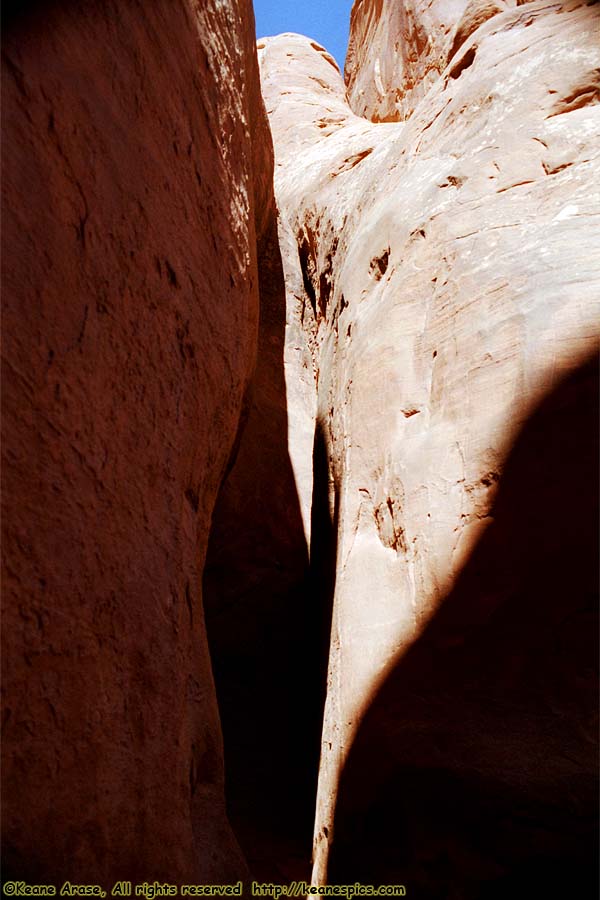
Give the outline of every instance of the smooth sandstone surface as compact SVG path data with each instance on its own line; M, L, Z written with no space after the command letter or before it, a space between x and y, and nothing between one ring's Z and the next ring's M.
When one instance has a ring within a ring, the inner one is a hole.
M305 334L312 354L317 386L316 422L329 456L326 512L334 528L331 643L314 843L314 881L353 882L404 882L422 889L419 897L491 897L477 886L522 870L535 880L589 851L587 820L595 768L592 632L596 519L592 508L597 481L594 379L586 361L597 351L599 326L600 8L543 0L516 7L465 4L359 3L353 9L348 100L341 74L323 47L292 33L259 41L261 80L275 144L275 176L288 285L288 314ZM476 797L487 797L492 849L478 846ZM389 70L376 91L359 92L384 54L400 69ZM402 53L394 52L395 32L385 17L391 11L413 25L402 33ZM445 23L439 53L434 32L413 24L434 19ZM314 487L298 473L301 505Z
M234 882L248 871L225 814L222 740L204 623L201 576L214 504L232 454L256 356L259 300L257 247L272 227L272 149L259 86L251 2L242 1L126 3L9 4L3 34L3 530L3 876L38 882L166 881L172 883Z

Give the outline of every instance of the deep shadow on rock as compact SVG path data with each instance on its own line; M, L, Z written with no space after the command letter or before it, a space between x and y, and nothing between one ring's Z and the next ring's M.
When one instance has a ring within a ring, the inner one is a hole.
M579 898L596 897L597 727L598 366L595 358L570 375L537 407L521 431L508 458L488 528L439 611L372 700L349 755L341 781L329 875L330 883L402 883L417 900L488 900L508 896L543 896L559 892Z
M257 366L235 460L221 490L213 519L204 584L206 619L225 743L226 791L229 816L256 878L276 882L309 878L311 848L333 596L335 529L329 514L327 459L321 427L315 432L311 565L289 451L284 356L286 314L284 278L274 210L271 225L259 250L261 315Z

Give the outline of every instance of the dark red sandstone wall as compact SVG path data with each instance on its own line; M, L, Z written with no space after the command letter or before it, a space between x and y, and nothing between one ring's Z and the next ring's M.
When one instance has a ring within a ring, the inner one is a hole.
M272 156L255 61L253 17L250 0L120 2L13 4L7 8L3 60L3 491L4 557L3 610L3 874L38 880L159 879L173 881L228 881L244 875L245 865L225 816L221 733L204 625L200 583L212 511L234 444L256 353L258 294L255 221L260 232L269 226Z

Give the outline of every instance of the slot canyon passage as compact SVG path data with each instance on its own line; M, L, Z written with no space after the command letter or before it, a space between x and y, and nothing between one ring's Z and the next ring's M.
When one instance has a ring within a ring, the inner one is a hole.
M316 884L400 884L418 900L491 900L507 896L597 897L598 340L600 315L600 5L569 0L355 0L344 78L324 47L296 33L256 40L251 0L55 0L4 4L2 63L3 505L2 676L2 878L110 885L117 881L219 884L307 880Z

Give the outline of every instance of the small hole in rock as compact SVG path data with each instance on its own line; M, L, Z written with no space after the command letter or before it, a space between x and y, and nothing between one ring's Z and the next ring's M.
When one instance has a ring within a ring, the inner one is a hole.
M380 256L373 259L370 265L370 271L377 281L381 279L387 270L389 262L390 248L387 248L385 252Z

